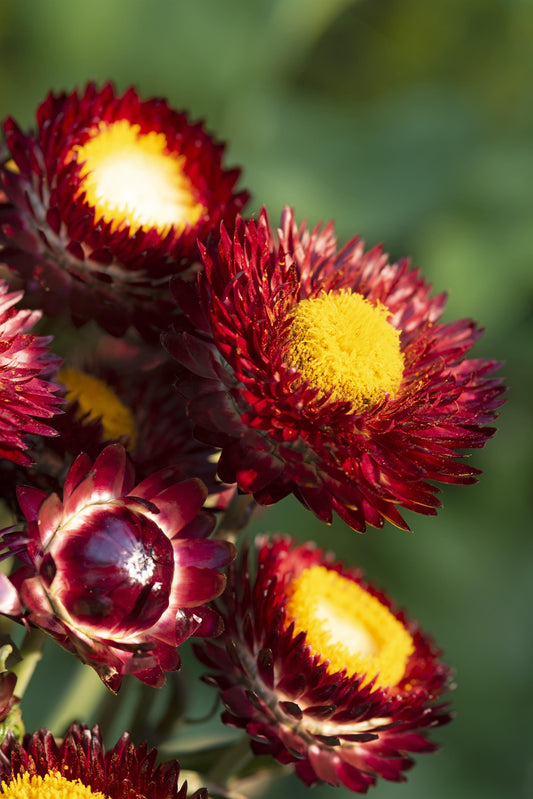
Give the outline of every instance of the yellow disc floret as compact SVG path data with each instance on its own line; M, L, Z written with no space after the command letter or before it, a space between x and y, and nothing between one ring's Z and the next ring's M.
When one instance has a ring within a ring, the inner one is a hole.
M86 416L92 420L98 420L102 423L104 440L112 440L127 439L129 449L133 450L136 444L137 434L134 416L132 412L104 382L91 375L72 367L64 367L58 371L58 380L66 387L66 400L71 403L77 402L79 406L79 418Z
M58 772L49 772L43 777L26 772L16 776L8 783L2 782L1 789L4 799L106 799L106 795L98 791L92 791L90 787L82 783L79 779L73 780L67 779Z
M414 650L412 638L401 622L375 597L354 581L322 566L313 566L303 571L301 575L292 581L286 608L289 622L294 621L296 634L302 631L306 633L306 641L314 654L319 656L321 662L329 661L327 669L330 674L346 669L348 676L366 675L363 682L367 683L376 677L376 686L391 687L397 684L404 675L407 659Z
M389 310L379 302L375 306L359 294L341 290L322 294L299 302L294 312L290 333L289 364L298 370L304 379L323 392L330 392L333 400L351 402L355 411L361 412L373 406L386 396L394 397L400 386L403 374L404 362L400 346L400 333L388 322Z
M88 203L94 207L97 221L101 219L111 224L113 231L128 224L131 234L140 229L147 230L154 228L165 234L172 226L180 232L187 224L194 225L206 209L194 198L191 182L183 172L184 157L168 152L166 134L154 132L140 134L140 125L121 120L111 124L101 123L94 135L84 144L75 147L72 155L81 165L80 173L81 181L77 197L84 193Z

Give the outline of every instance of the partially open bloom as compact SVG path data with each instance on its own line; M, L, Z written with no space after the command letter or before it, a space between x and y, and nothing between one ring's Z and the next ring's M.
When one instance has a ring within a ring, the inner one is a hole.
M122 445L109 445L94 462L86 455L78 456L65 481L63 500L34 488L20 488L17 497L28 522L23 534L4 532L4 553L17 555L25 564L0 583L0 611L43 629L68 650L93 667L111 690L118 691L124 673L132 673L145 683L158 687L165 681L163 672L179 669L180 659L176 646L191 636L210 636L220 632L220 616L205 604L222 592L226 578L218 570L228 565L234 554L233 546L224 541L206 540L215 525L212 515L201 510L207 491L202 482L195 479L177 482L172 468L160 471L136 485Z
M85 356L76 352L72 359L67 358L56 376L61 395L64 399L63 413L54 419L54 426L59 435L51 439L35 438L29 453L35 462L31 470L19 468L8 462L0 463L0 481L13 511L17 514L16 484L32 485L48 492L59 492L72 461L81 451L95 459L106 444L116 442L125 445L139 481L161 469L171 467L176 481L196 477L204 482L208 490L205 506L215 510L225 509L236 487L223 484L216 477L218 450L194 439L184 400L174 387L178 366L162 349L143 346L104 335Z
M429 637L382 592L364 581L361 571L344 567L310 543L298 546L288 538L257 541L258 561L256 578L250 576L246 555L235 568L234 580L223 595L224 637L194 648L198 656L209 668L208 682L218 687L226 710L221 718L228 725L247 729L255 754L271 754L282 763L294 763L296 773L308 786L320 780L362 793L380 777L396 781L405 780L404 771L414 765L408 753L435 751L436 745L427 739L427 730L451 719L441 698L449 686L450 673Z
M487 426L503 401L501 381L491 376L499 365L496 361L463 357L482 333L471 320L439 324L445 296L429 297L430 287L405 260L390 265L379 247L364 254L362 242L355 238L338 251L331 226L309 233L303 224L298 230L290 210L284 211L278 242L274 239L264 210L257 222L238 219L233 239L223 229L217 252L204 251L205 271L198 276L200 300L184 281L174 280L174 296L191 323L165 336L166 347L185 368L177 388L187 396L196 437L222 448L218 474L224 482L235 482L262 504L272 504L291 492L327 524L335 510L353 529L363 532L367 523L380 528L386 518L403 529L409 529L398 508L434 515L440 504L433 482L472 483L480 471L457 460L465 449L482 446L495 430Z
M37 796L59 799L66 796L77 799L187 799L187 782L178 787L180 767L176 760L156 765L157 751L144 744L135 747L127 732L123 734L114 746L106 751L99 728L89 729L83 725L73 724L61 742L56 741L50 731L45 728L25 736L22 743L18 743L11 735L1 744L0 775L2 794L8 799ZM200 799L207 799L207 790L201 789L190 795Z
M92 318L114 335L121 335L131 322L146 334L165 326L172 305L167 292L168 276L188 268L197 258L197 239L208 237L223 221L230 226L248 198L247 192L234 190L240 171L222 167L224 146L214 141L199 123L191 123L185 114L173 110L161 99L141 100L133 88L118 96L110 83L100 89L90 83L82 93L50 94L37 110L37 131L25 134L10 117L4 126L7 155L0 167L0 193L4 192L8 201L0 205L0 244L5 245L1 258L22 276L36 303L47 313L63 312L69 304L73 320L80 325Z
M78 368L67 361L58 374L58 381L64 385L67 403L58 425L60 436L53 441L59 452L64 443L70 452L84 451L94 456L104 443L119 441L125 445L134 464L137 477L142 479L157 470L172 466L181 479L198 476L207 486L209 507L221 508L225 506L231 497L233 490L216 479L217 449L193 439L191 423L186 414L185 401L175 388L177 364L160 349L140 348L115 340L115 347L110 347L109 337L104 337L96 353L83 368Z
M47 379L52 377L57 368L58 359L48 351L49 337L39 337L28 332L41 317L40 311L17 310L13 306L23 297L23 292L10 292L6 282L0 280L0 456L16 463L26 465L31 463L31 459L24 451L28 446L28 434L52 436L56 433L50 426L42 422L39 418L49 419L59 412L60 399L54 395L58 388Z

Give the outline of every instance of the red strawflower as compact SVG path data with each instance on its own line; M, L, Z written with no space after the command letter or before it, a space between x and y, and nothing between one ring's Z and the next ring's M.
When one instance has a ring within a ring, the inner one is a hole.
M121 441L127 448L139 480L158 470L172 465L181 479L199 477L207 485L209 507L223 509L233 494L233 487L224 485L216 479L217 449L194 440L183 397L174 388L178 366L162 350L138 346L104 336L85 364L82 360L79 369L67 360L64 367L59 372L57 380L65 385L67 402L64 415L57 426L61 436L53 442L58 451L63 445L70 452L84 451L94 457L105 442Z
M451 720L441 697L450 687L450 672L432 642L384 593L364 581L361 571L344 567L310 543L298 546L288 538L259 539L257 543L258 564L256 578L250 578L246 553L236 566L232 580L219 604L226 628L222 638L194 648L198 657L211 670L206 680L218 688L226 710L221 717L226 724L245 729L251 738L251 746L255 754L270 754L282 763L294 763L296 773L308 786L320 780L362 793L380 777L403 782L405 770L414 765L407 753L435 751L436 745L427 740L427 730Z
M17 742L13 736L8 736L1 745L0 772L3 794L10 799L17 799L23 795L68 796L74 799L169 799L187 799L187 782L178 787L180 767L176 760L156 765L157 751L144 744L136 747L125 732L113 747L106 752L99 727L88 728L84 725L72 724L61 742L56 741L49 730L44 729L25 735L22 743ZM197 799L207 799L207 790L201 789L189 795Z
M124 673L132 673L147 684L158 687L165 682L164 671L177 670L181 662L176 647L190 636L210 636L220 632L220 617L205 604L222 592L226 577L217 570L226 567L235 554L232 544L207 538L214 526L213 515L201 510L207 491L201 481L194 479L177 482L172 468L160 471L136 485L122 445L109 445L93 463L87 455L79 455L66 477L62 501L35 488L19 488L18 501L28 521L24 534L3 531L4 554L16 554L24 563L9 579L2 575L0 611L47 631L58 643L95 668L104 683L113 691L119 690Z
M191 266L198 259L197 239L209 237L223 223L230 225L249 197L246 191L235 192L239 169L227 170L221 165L225 146L214 141L199 123L191 123L185 114L171 109L163 99L141 100L133 88L118 96L110 83L99 89L92 82L80 93L49 95L37 110L37 131L24 134L10 117L4 124L7 155L0 167L0 196L3 190L9 201L0 205L0 244L4 245L2 260L23 277L35 303L49 314L61 313L68 304L74 321L80 325L92 318L114 335L122 335L131 322L147 335L166 326L172 306L168 296L168 277Z
M204 251L205 271L198 276L199 300L188 283L176 279L173 284L174 296L191 323L165 336L166 347L185 369L176 386L187 396L196 437L222 449L217 475L225 482L235 482L262 504L272 504L291 492L327 524L335 511L354 529L363 533L367 523L380 528L386 518L403 529L409 529L397 507L425 514L436 514L438 489L430 482L473 483L479 470L456 460L466 448L482 447L495 430L485 425L496 417L496 409L503 403L501 380L491 377L499 362L464 357L482 333L470 319L446 324L438 323L446 298L442 295L430 299L430 287L404 259L391 265L379 247L364 253L362 242L354 238L337 252L332 226L309 233L303 224L298 230L291 211L284 210L278 242L273 238L266 213L262 211L257 222L238 219L233 239L223 228L217 252Z
M234 492L234 486L223 485L216 477L218 450L194 439L190 422L186 414L185 402L174 387L178 365L160 348L154 349L104 335L87 353L76 353L66 359L57 376L61 395L66 399L62 414L53 421L59 435L50 440L35 437L30 453L35 463L32 469L19 468L10 463L0 463L0 482L10 506L17 514L16 484L32 485L48 492L59 492L72 461L81 451L95 459L107 443L122 443L127 449L139 481L163 468L172 467L175 481L196 477L206 484L208 491L206 506L214 510L225 509Z
M61 401L55 394L58 387L47 379L52 377L57 368L59 359L47 351L51 337L41 337L28 333L41 317L40 311L17 310L13 306L24 296L22 291L9 293L8 283L0 280L0 458L5 458L19 464L29 465L32 459L24 452L28 447L28 434L53 436L57 433L49 426L38 420L39 417L49 419L59 412L58 406Z

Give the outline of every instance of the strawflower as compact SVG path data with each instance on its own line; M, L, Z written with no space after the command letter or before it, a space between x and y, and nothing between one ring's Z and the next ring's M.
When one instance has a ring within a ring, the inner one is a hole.
M404 530L409 528L398 508L433 515L440 504L435 483L474 483L479 470L458 459L467 449L482 447L495 430L487 426L503 401L501 380L491 376L500 364L494 360L464 358L482 333L471 320L439 323L446 296L430 297L430 287L405 259L391 265L379 247L366 252L357 237L338 250L331 225L309 232L304 225L298 228L290 210L284 210L277 241L272 234L266 212L262 211L257 222L238 219L233 237L223 229L217 250L204 250L205 271L198 276L198 297L186 281L173 280L174 297L188 319L165 336L165 346L184 369L177 388L187 397L196 438L222 448L218 471L219 478L253 495L258 503L269 505L292 493L324 522L331 523L333 510L356 531L364 532L367 523L380 528L386 519Z
M224 510L234 492L234 487L223 484L216 478L218 450L194 439L190 422L186 414L185 402L174 387L178 365L160 348L153 348L104 335L85 353L75 352L66 357L57 375L58 392L64 401L62 414L54 419L54 426L59 434L53 439L35 438L30 453L34 463L31 469L18 468L10 463L0 463L0 481L3 485L8 503L16 516L19 512L16 496L16 484L31 485L51 493L60 491L69 467L81 451L95 459L107 443L122 443L127 450L139 481L164 468L172 467L176 481L194 477L200 478L207 488L206 508Z
M381 591L365 582L361 571L345 567L311 543L299 545L287 537L256 540L257 574L251 577L246 553L235 567L233 580L219 603L226 629L222 638L195 647L196 655L210 669L206 681L218 688L226 710L221 718L226 724L247 730L254 754L270 754L283 764L293 764L297 775L308 785L321 781L363 793L380 778L403 782L404 772L415 764L408 754L435 751L436 745L427 739L428 730L451 720L442 696L450 688L450 672L430 638Z
M0 457L18 464L29 465L32 458L26 453L29 435L52 436L56 434L54 429L39 419L49 419L59 412L60 399L56 396L57 386L50 381L58 367L58 359L48 351L49 337L40 337L29 332L41 317L40 311L19 310L13 307L22 299L23 291L10 292L8 284L0 280Z
M86 364L76 365L66 360L56 379L64 386L67 402L58 426L61 436L53 441L55 448L65 444L70 452L84 451L93 456L103 444L115 441L124 443L133 462L138 479L143 479L157 470L172 466L181 479L198 476L209 490L208 503L210 507L223 508L231 497L233 490L216 479L217 449L193 439L191 423L186 413L185 402L175 388L177 365L163 350L132 345L104 336Z
M187 799L187 782L178 787L180 767L176 760L156 765L157 751L144 744L135 747L127 732L123 734L114 746L106 751L98 726L91 728L73 723L62 740L57 742L50 731L45 728L25 736L22 743L18 743L13 736L8 736L0 747L0 777L3 795L8 799L21 799L39 796L48 799L61 799L66 796L77 799ZM188 796L198 799L207 799L207 790L201 789Z
M220 616L206 604L222 592L226 579L219 569L226 567L234 555L234 548L225 541L207 540L215 524L211 514L201 509L208 491L198 479L176 482L172 468L158 472L136 485L124 448L117 444L108 446L93 463L87 454L77 457L65 480L63 500L31 487L18 489L18 500L28 522L23 533L3 532L4 555L17 555L24 563L8 578L3 576L0 585L0 611L41 629L95 670L110 689L118 692L124 674L131 673L149 685L160 687L165 681L164 672L178 669L181 664L177 646L191 636L212 636L221 631Z
M80 325L92 318L113 335L122 335L129 324L134 324L147 336L164 327L173 306L168 297L168 276L187 269L198 259L197 242L217 230L221 221L230 226L248 198L247 192L234 190L240 170L223 168L224 145L215 142L200 123L192 123L184 113L172 110L163 99L141 100L133 87L119 96L110 83L99 89L91 82L82 92L50 94L37 110L35 131L23 133L11 117L4 124L6 154L0 167L0 198L3 192L8 200L0 205L0 244L5 245L1 257L24 280L34 302L48 314L61 313L68 304L74 321Z

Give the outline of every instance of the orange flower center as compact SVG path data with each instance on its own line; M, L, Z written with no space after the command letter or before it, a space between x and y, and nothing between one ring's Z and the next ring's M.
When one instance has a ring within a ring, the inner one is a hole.
M93 376L71 367L64 367L59 370L57 379L66 387L66 400L71 403L77 402L79 406L78 418L87 417L92 420L101 422L103 430L103 441L110 441L127 439L129 448L134 450L137 439L137 431L133 413L104 382Z
M132 234L139 229L146 231L153 228L164 234L172 227L180 231L188 225L194 225L205 212L204 206L195 199L191 182L183 171L184 157L168 152L166 134L154 132L140 134L140 125L121 120L110 124L101 123L92 137L84 144L74 147L74 156L81 165L80 175L81 179L77 197L84 194L87 202L94 207L97 221L103 218L116 230L128 225Z
M314 566L303 571L301 575L292 581L286 608L289 622L295 622L295 633L306 632L306 642L314 654L319 656L321 662L327 662L328 673L335 673L346 669L348 676L365 675L364 684L376 678L376 685L383 687L395 686L403 678L408 657L414 650L413 640L403 624L374 596L369 593L359 584L326 567Z
M358 293L341 290L322 294L299 302L294 312L291 328L291 342L289 350L289 364L300 372L303 378L324 393L330 393L333 400L350 402L356 412L361 412L372 407L386 396L394 397L400 386L403 375L404 361L400 346L400 333L388 322L389 310L379 302L375 306Z
M85 785L79 780L69 780L57 772L49 772L43 777L26 772L15 777L8 783L2 782L1 786L2 794L5 799L107 799L105 794L92 790L89 786Z

